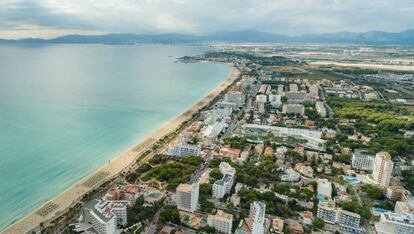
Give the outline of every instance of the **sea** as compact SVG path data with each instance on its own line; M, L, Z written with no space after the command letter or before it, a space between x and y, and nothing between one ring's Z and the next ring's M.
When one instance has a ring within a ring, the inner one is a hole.
M45 45L0 45L0 230L31 212L119 154L185 110L203 97L229 75L230 69L224 64L206 62L196 63L176 63L177 58L186 55L197 55L206 52L209 48L198 46L155 45L106 45L84 44L49 44Z

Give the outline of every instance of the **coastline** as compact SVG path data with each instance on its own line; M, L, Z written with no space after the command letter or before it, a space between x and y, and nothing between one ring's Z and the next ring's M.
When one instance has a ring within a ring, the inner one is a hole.
M230 69L229 75L204 97L188 108L182 113L167 122L162 126L143 138L138 142L116 156L106 164L95 170L55 197L19 220L5 227L0 233L25 233L33 231L40 225L57 218L62 215L72 207L86 194L97 188L106 182L117 177L120 174L129 170L138 159L144 161L148 159L144 153L152 147L154 143L178 129L183 123L191 119L192 115L206 106L216 97L236 80L241 72L232 64L227 64Z

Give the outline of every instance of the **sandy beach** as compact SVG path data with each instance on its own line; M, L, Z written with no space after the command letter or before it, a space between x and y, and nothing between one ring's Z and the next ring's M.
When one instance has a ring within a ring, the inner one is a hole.
M0 233L15 233L17 234L30 232L37 228L41 223L45 223L58 217L63 214L80 200L82 196L123 172L128 170L135 162L142 153L151 148L152 145L165 136L173 132L184 122L192 118L192 114L196 112L205 106L237 79L239 75L239 70L232 65L229 66L231 70L229 76L217 86L201 100L190 107L184 112L168 122L162 127L158 129L151 134L118 155L113 159L81 180L76 183L72 186L25 217L7 227ZM150 157L145 157L141 160L145 161L149 159Z

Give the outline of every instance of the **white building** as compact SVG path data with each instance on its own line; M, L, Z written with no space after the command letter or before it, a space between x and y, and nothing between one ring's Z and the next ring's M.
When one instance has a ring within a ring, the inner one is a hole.
M393 168L394 166L393 162L392 162L390 154L386 152L379 152L378 154L377 152L375 159L374 159L372 176L375 182L382 186L388 187L387 186L389 185Z
M298 92L299 91L298 86L299 85L292 83L294 84L289 84L289 91L294 92Z
M295 92L289 91L291 92L286 92L287 103L288 102L290 104L300 104L304 102L306 102L305 101L307 94L305 91Z
M278 95L283 95L284 93L284 85L278 85L277 92Z
M360 152L354 152L352 156L352 168L361 170L372 171L373 167L374 157L365 154Z
M321 101L317 101L315 105L315 108L318 113L321 117L326 117L326 109L324 103Z
M249 217L251 224L251 226L252 234L263 234L264 232L264 228L265 214L266 204L261 202L257 202L257 201L250 204L250 212Z
M258 110L261 113L265 113L265 104L267 101L267 95L260 94L262 95L257 95L256 98L256 102Z
M224 101L227 102L235 103L237 107L242 107L245 103L245 94L243 92L233 91L232 92L228 92L224 97Z
M379 222L375 223L375 228L378 234L413 234L414 232L414 215L410 214L399 214L391 212L386 212L382 214Z
M360 217L358 214L344 210L340 208L335 208L335 204L332 200L329 200L318 203L317 217L321 218L324 222L335 225L339 225L341 231L348 233L363 233L360 227Z
M327 223L334 224L336 224L337 219L338 215L338 212L333 201L323 201L318 204L317 217L321 218L323 220Z
M232 174L228 173L229 174L225 174L222 179L215 181L212 187L212 196L217 199L223 198L225 195L226 194L230 193L234 180L234 176Z
M284 104L282 108L282 113L289 114L297 114L304 115L305 111L305 107L303 105L299 104Z
M229 194L233 185L235 181L235 176L236 170L227 163L225 162L221 162L219 166L219 168L222 174L223 174L223 178L219 180L215 181L215 182L212 187L212 196L217 199L223 198L226 194Z
M330 183L328 179L319 179L318 182L317 187L317 191L318 195L321 195L325 197L326 199L331 200L332 198L332 186L331 181Z
M91 226L97 233L104 234L110 234L120 232L117 228L118 225L122 226L127 224L127 213L129 202L127 201L115 201L101 200L93 199L88 202L84 205L82 214L84 218L84 223Z
M223 130L227 125L224 120L219 120L215 122L214 123L207 126L202 130L202 135L205 137L212 138L216 138Z
M181 184L177 187L176 192L176 198L177 208L186 211L191 212L195 212L193 211L197 210L199 194L199 184L197 183L189 184L185 183L187 184Z
M326 141L320 138L323 136L321 131L312 130L296 128L289 128L272 126L252 124L244 124L243 127L244 133L247 135L262 136L266 136L270 133L277 137L281 137L285 138L290 136L293 137L306 140L305 146L312 149L322 151L326 151Z
M406 213L410 213L414 214L414 200L411 199L407 201L397 201L395 204L394 212L397 213L403 214Z
M181 157L188 156L199 156L201 151L201 147L198 145L194 145L182 143L179 143L169 149L168 154L169 152L169 155Z
M319 93L319 86L316 84L311 84L313 85L309 85L309 94L315 97L318 97Z
M275 95L271 94L270 96L269 94L269 101L273 107L278 108L282 103L281 99L281 95Z
M281 181L284 182L298 182L300 179L300 174L293 169L292 168L288 168L290 169L285 170L284 174L281 175Z
M207 224L212 227L214 227L216 231L220 232L218 233L230 234L232 233L232 229L233 215L229 214L226 213L221 210L218 210L216 214L217 215L208 215L207 220Z

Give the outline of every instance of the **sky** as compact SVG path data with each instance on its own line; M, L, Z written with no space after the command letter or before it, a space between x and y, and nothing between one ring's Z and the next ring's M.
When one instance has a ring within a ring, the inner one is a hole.
M376 30L394 32L414 28L414 0L245 0L0 0L0 38L10 39L31 37L40 38L49 38L69 34L139 33L175 33L206 34L219 31L254 30L290 35L300 35L312 33L322 33L343 31L360 32Z

